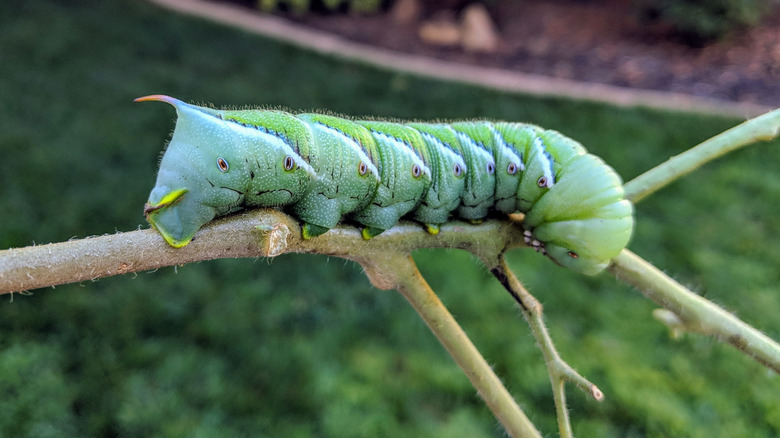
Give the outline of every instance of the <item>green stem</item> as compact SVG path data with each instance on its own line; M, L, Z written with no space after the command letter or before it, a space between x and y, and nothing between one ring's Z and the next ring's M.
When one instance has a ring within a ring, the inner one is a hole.
M567 438L573 436L566 403L564 382L570 381L599 401L603 400L603 393L592 383L578 373L560 357L549 334L543 319L543 308L540 302L528 292L510 269L503 256L499 256L496 265L490 269L493 274L502 284L519 305L524 318L528 323L543 354L552 386L557 415L560 437Z
M571 427L568 409L566 404L565 383L564 379L557 378L550 372L550 376L556 408L557 419L559 430L560 438L572 438L574 435Z
M677 179L691 172L704 164L739 148L757 141L767 141L777 137L780 130L780 108L747 121L712 138L676 156L640 175L624 185L627 199L635 203Z
M638 288L647 297L677 315L683 329L711 336L731 344L774 371L780 373L780 346L773 340L713 303L687 289L669 277L653 265L627 250L623 250L612 262L610 269L618 278Z
M541 435L523 412L470 340L438 298L419 272L410 255L396 253L390 254L381 254L382 260L381 264L383 272L381 282L385 282L389 271L397 283L396 287L419 314L458 364L494 414L512 437L541 437ZM366 272L372 280L378 266L370 265Z

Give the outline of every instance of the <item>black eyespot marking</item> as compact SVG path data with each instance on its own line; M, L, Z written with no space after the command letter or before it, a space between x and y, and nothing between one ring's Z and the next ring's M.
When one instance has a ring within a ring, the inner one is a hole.
M364 162L362 161L359 163L358 170L360 176L364 176L367 173L368 169L367 164Z
M510 175L515 175L517 172L518 167L515 163L511 162L510 162L507 167L507 173Z
M227 161L222 157L218 157L217 162L218 169L222 172L227 172L229 168L229 165Z
M459 163L455 163L453 167L453 171L455 176L458 177L462 175L463 170Z
M284 162L284 169L288 171L292 170L294 166L294 161L292 157L288 155L288 156L285 157Z
M537 186L541 188L546 188L548 183L547 177L543 176L539 178L537 182Z
M420 166L416 164L412 166L412 173L413 177L417 178L421 176L422 172L422 170Z
M493 174L495 170L495 166L494 163L490 162L488 162L486 166L486 170L489 176Z

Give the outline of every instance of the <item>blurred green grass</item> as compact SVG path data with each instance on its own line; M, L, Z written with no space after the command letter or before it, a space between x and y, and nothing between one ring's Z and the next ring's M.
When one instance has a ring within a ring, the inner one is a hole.
M503 436L503 431L426 327L397 293L374 290L353 263L324 257L288 255L271 260L222 260L35 291L32 296L13 295L0 305L0 425L1 436L444 436ZM203 21L179 16L138 1L11 1L0 2L0 248L14 247L145 227L141 208L153 184L160 151L173 125L173 112L165 105L133 104L132 98L156 92L218 105L264 105L298 110L325 109L342 114L411 119L490 118L533 122L577 138L628 178L739 122L721 118L525 96L434 81L334 60ZM728 346L694 335L675 342L649 314L655 306L605 274L592 279L573 274L528 251L517 251L509 260L525 283L544 303L551 332L564 358L603 389L607 400L596 404L572 388L569 398L577 436L773 437L780 428L780 380ZM779 339L780 179L778 141L737 152L676 183L637 206L637 231L630 248L683 282ZM509 296L469 254L456 251L417 251L420 269L539 428L550 434L556 430L552 397L542 358Z

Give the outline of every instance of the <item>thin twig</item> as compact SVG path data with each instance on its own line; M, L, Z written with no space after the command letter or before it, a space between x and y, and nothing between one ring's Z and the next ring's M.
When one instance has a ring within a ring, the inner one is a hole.
M727 342L774 371L780 373L780 345L762 333L716 305L679 284L654 266L628 250L623 250L614 260L609 269L620 279L635 286L647 297L675 314L679 319L676 330L684 329L714 337L720 341Z
M665 162L651 169L635 178L624 185L627 199L635 203L665 186L698 168L704 164L739 148L758 141L766 141L776 138L780 130L780 108L743 123L703 142L696 146L678 155L672 157Z
M502 284L519 305L524 318L529 325L543 354L551 381L556 409L560 435L565 438L573 436L566 404L564 382L570 381L599 401L603 400L604 396L597 386L586 379L578 373L560 357L549 334L543 320L543 308L540 302L527 291L508 266L503 256L499 256L496 263L490 268L491 272Z
M394 287L406 298L444 346L472 383L488 406L510 435L514 437L542 437L511 396L488 364L432 290L419 272L411 256L403 253L383 253L360 261L369 277L375 285L386 286L389 279Z

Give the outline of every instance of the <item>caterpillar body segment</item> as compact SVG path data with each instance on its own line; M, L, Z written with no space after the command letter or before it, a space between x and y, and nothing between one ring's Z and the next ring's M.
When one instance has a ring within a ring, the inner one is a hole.
M525 213L524 225L527 243L565 267L587 274L599 273L629 241L633 225L633 206L624 199L621 178L599 158L587 153L580 144L553 131L522 123L475 121L441 124L356 121L315 113L296 114L271 110L217 110L188 104L167 96L155 95L136 99L165 101L175 107L179 116L174 133L160 164L157 181L144 210L147 218L171 246L182 247L192 239L198 229L213 218L250 206L282 207L304 222L304 238L319 236L345 218L363 225L363 237L370 238L395 225L404 216L425 224L429 232L437 233L440 225L453 216L475 222L487 216L490 211Z

